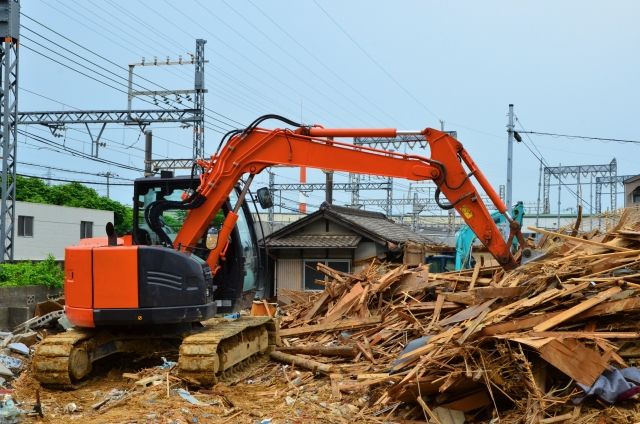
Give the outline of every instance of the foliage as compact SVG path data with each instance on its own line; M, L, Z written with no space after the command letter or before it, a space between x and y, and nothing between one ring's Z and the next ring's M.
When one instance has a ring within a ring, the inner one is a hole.
M53 256L49 255L45 261L35 262L5 263L0 264L0 287L11 286L42 285L52 288L63 288L64 275L63 271Z
M131 231L133 214L132 208L115 201L99 195L95 190L87 187L79 183L71 183L51 186L47 186L42 180L35 178L22 177L18 176L16 180L16 200L39 203L113 211L114 213L114 225L117 233L121 235Z

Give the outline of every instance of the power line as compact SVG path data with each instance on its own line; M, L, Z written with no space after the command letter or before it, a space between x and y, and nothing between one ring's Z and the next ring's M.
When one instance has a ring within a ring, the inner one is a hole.
M64 179L49 177L45 177L25 174L17 173L15 174L18 176L30 178L34 178L49 181L54 181L71 183L75 183L97 185L101 185L122 186L132 186L134 183L112 183L100 182L88 181L76 180Z
M143 169L128 165L123 164L105 159L92 156L89 154L73 149L61 144L57 143L35 134L22 130L18 130L18 133L31 138L46 145L51 146L55 148L63 150L69 154L94 161L115 166L122 168L140 172L144 172Z
M531 134L544 136L557 137L561 137L575 139L580 139L600 141L611 142L627 143L640 144L640 140L622 139L602 137L585 136L577 135L573 135L553 133L532 131L521 131L518 133L527 134Z
M128 71L125 67L105 57L67 37L57 31L35 19L25 14L21 13L23 16L64 39L86 51L96 56L118 68L123 70ZM244 126L245 125L212 109L205 107L205 110L217 115L231 122ZM168 90L167 88L148 79L134 72L133 75L156 86L164 90ZM236 127L235 126L209 115L204 115L208 117L232 128ZM228 129L217 127L223 131L219 131L206 126L206 128L210 129L217 133L224 134ZM39 34L37 34L54 44L59 45L59 44ZM91 63L96 64L81 56L79 56ZM60 12L58 9L50 5L56 11ZM66 16L72 19L76 22L76 20L63 13ZM125 46L121 46L130 51L132 51ZM139 83L135 83L137 86L142 87ZM181 78L183 76L173 73ZM68 51L70 51L61 46L60 47ZM154 103L147 101L147 103L154 104ZM37 33L27 27L32 32Z
M305 62L301 60L277 42L267 33L259 28L227 2L223 0L223 3L252 28L257 31L267 40L288 57L320 81L327 87L335 92L354 106L372 118L377 122L379 119L343 92L339 90L322 75L317 72ZM244 39L254 47L263 53L267 57L288 71L295 77L311 87L315 91L321 95L328 98L342 109L352 113L351 111L338 104L333 98L317 88L313 85L309 85L305 79L300 77L296 72L292 72L289 68L273 58L273 55L267 53L244 35L215 14L198 0L194 0L198 5L205 10L215 19ZM361 119L362 123L366 121Z
M348 39L352 41L355 46L377 67L407 95L430 114L440 121L440 117L427 106L410 91L407 89L370 54L358 42L321 6L317 0L313 0L316 5L327 17Z
M316 61L318 64L357 94L364 100L380 112L389 118L393 121L397 120L391 116L387 111L382 108L375 102L370 100L366 96L347 81L337 72L323 61L303 44L301 43L275 20L265 12L252 0L248 0L251 5L255 8L292 41L297 45ZM231 8L227 1L223 1L227 6Z
M30 166L47 169L68 173L80 174L84 175L103 176L103 174L96 173L92 173L84 171L73 170L55 167L42 164L38 164L26 162L19 162L19 165L23 165ZM112 177L110 178L126 181L132 181L134 180L126 178L118 177Z
M540 154L540 157L532 150L524 140L522 144L528 149L533 156L537 158L542 165L547 168L550 167L537 147L520 121L520 119L516 118L516 121L520 127L523 131L527 138ZM553 174L558 181L559 185L564 186L566 190L570 193L575 197L577 201L581 202L592 208L591 203L587 201L570 187L566 184L562 182L562 180L559 175Z

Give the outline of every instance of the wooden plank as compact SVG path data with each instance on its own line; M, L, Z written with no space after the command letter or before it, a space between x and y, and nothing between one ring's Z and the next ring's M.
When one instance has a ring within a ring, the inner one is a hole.
M494 298L507 298L518 297L525 291L525 287L520 286L518 287L484 287L471 289L469 290L473 295L476 301L476 302Z
M485 327L481 332L482 335L487 336L497 335L510 333L522 330L527 330L538 324L543 322L559 314L561 312L550 312L548 313L529 316L495 324Z
M468 289L470 290L470 291L474 289L476 281L478 277L481 266L481 265L480 261L477 261L474 267L473 272L471 279L471 281Z
M566 321L572 317L606 300L617 293L621 291L621 287L612 287L605 291L599 293L591 298L586 300L575 306L566 310L544 322L537 325L533 328L535 332L540 332L548 330Z
M359 299L364 290L360 283L356 283L347 294L343 295L340 299L327 313L326 317L321 321L324 323L328 323L333 322L341 318L344 313Z
M587 347L580 342L574 339L567 339L561 340L553 339L538 349L543 359L579 383L589 386L593 385L596 380L608 366L607 361L596 351Z
M307 312L303 317L303 321L307 322L311 320L324 305L326 304L330 297L329 293L326 291L324 291L319 298L315 301L313 305Z
M472 411L491 404L491 400L486 390L482 389L473 393L467 394L461 398L441 405L440 406L444 408L466 412Z
M379 324L382 320L381 316L373 316L368 318L344 320L335 322L312 325L283 329L280 330L280 337L290 337L319 332L333 331L337 330L354 329Z
M480 315L483 311L488 310L491 305L497 300L491 299L479 305L471 306L455 314L440 321L438 325L444 326L472 319Z
M605 243L599 242L593 240L589 240L560 233L548 231L546 230L530 226L528 229L535 232L547 235L554 237L558 237L566 239L575 242L603 248L612 250L621 251L628 251L633 250L626 248Z
M640 311L640 297L633 297L631 298L605 302L597 305L569 319L569 322L575 322L584 320L595 317L600 317L620 313L634 313ZM561 311L556 312L552 312L520 318L487 326L481 331L481 335L486 336L505 334L523 330L527 330L561 313Z
M568 338L573 338L580 339L578 338L594 339L598 338L605 339L636 339L640 338L640 332L599 332L595 331L591 332L587 331L544 331L542 332L534 332L528 333L529 336L536 337L552 337L557 339Z

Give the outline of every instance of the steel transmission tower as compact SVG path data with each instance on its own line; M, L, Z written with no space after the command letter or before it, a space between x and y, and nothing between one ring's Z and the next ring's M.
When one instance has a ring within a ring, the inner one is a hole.
M2 147L2 162L0 220L1 256L0 261L13 260L14 254L16 167L17 138L18 76L18 53L20 5L19 0L0 0L0 36L2 40L0 50L0 77L1 81L0 116L2 121L0 135Z

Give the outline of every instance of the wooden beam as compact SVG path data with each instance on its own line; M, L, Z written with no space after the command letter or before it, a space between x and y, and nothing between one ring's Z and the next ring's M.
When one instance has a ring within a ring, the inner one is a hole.
M321 372L327 374L333 373L334 368L330 365L309 359L304 358L294 355L292 355L277 351L270 352L270 357L278 361L287 363L292 364L311 371L316 372Z
M306 345L286 347L279 347L275 350L285 353L326 356L334 356L351 358L356 356L357 350L352 346L327 346L316 344L311 345Z
M562 238L578 243L580 243L617 251L629 251L634 250L626 248L608 244L591 240L584 239L560 233L548 231L546 230L534 227L528 227L529 230L539 233L547 235L553 237L558 237Z
M613 287L603 292L601 292L591 298L584 301L539 324L532 329L536 332L542 332L554 327L566 321L576 315L606 300L621 291L621 287Z
M353 319L323 324L310 325L292 328L289 328L280 330L280 337L289 337L318 332L352 329L364 327L379 324L382 320L381 316L375 316L361 319Z

